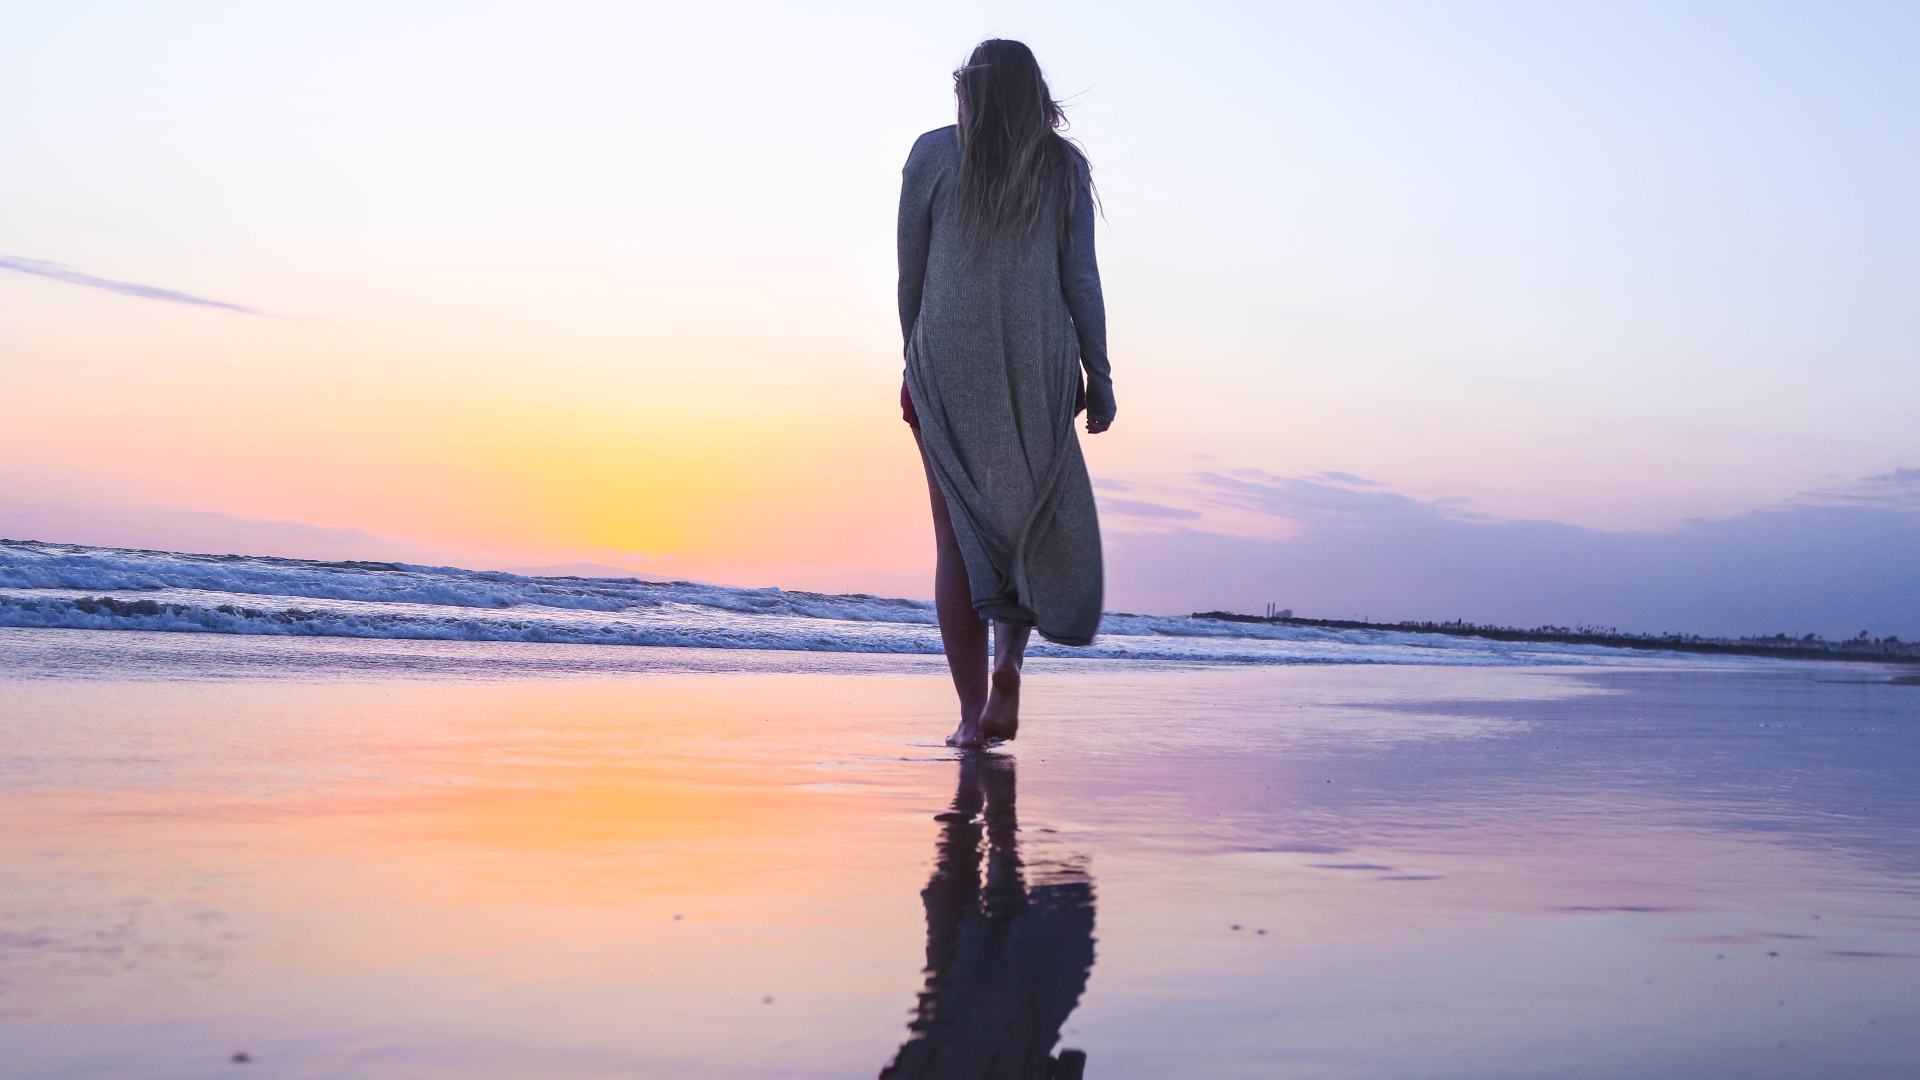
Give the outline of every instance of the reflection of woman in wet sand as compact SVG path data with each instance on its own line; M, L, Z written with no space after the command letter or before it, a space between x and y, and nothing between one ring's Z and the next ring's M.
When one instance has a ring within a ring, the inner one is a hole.
M1079 1080L1086 1055L1073 1049L1050 1056L1062 1026L1077 1004L1093 962L1094 891L1084 872L1070 865L1035 863L1035 876L1046 880L1029 888L1018 848L1014 761L1003 757L970 755L959 763L960 777L952 811L939 817L945 823L934 873L923 894L928 920L927 977L908 1039L880 1080Z
M939 625L962 711L950 744L971 748L1017 734L1021 661L1031 630L1060 645L1090 645L1099 626L1102 602L1101 550L1094 500L1073 419L1085 407L1089 434L1107 430L1116 412L1106 350L1103 300L1094 251L1094 206L1086 158L1058 130L1064 121L1031 52L1019 41L983 41L955 76L959 123L921 135L905 164L898 221L899 311L906 342L902 409L916 435L929 481L938 550L935 589ZM992 628L994 664L988 665L988 626Z

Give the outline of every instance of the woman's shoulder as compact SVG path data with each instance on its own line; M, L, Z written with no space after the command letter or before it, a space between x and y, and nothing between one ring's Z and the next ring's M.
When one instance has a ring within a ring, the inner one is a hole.
M910 160L936 156L949 156L957 153L957 127L953 124L924 133L918 137L910 154Z

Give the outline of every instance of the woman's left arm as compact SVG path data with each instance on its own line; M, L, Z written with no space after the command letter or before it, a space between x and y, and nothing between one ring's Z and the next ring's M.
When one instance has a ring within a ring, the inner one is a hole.
M938 172L930 166L925 146L929 138L942 133L935 132L921 137L916 143L903 170L901 194L897 221L898 305L904 344L911 339L921 308L931 240L933 191Z
M1095 252L1095 213L1089 175L1081 162L1081 182L1074 201L1070 225L1061 260L1061 283L1063 296L1073 320L1080 347L1081 362L1087 377L1087 422L1089 434L1107 430L1117 413L1107 352L1104 302Z

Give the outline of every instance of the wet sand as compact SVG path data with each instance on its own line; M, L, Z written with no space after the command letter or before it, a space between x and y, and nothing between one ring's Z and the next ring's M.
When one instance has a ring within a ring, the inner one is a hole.
M1098 1077L1908 1077L1920 1055L1920 690L1871 665L1692 661L1609 668L1233 667L1035 660L1018 745L967 759L944 748L950 693L938 658L73 631L0 631L0 1075L11 1077L776 1077L1037 1075L1036 1069Z

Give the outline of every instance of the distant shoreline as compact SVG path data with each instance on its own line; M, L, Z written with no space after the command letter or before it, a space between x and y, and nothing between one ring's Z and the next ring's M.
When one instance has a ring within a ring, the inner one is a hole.
M1836 660L1920 664L1920 644L1892 639L1854 639L1832 641L1813 636L1802 638L1713 638L1696 635L1656 635L1546 627L1530 629L1479 625L1459 621L1448 623L1421 622L1375 623L1364 621L1242 615L1225 611L1195 612L1191 618L1232 622L1410 633L1427 633L1501 641L1592 645L1618 648L1813 660Z

